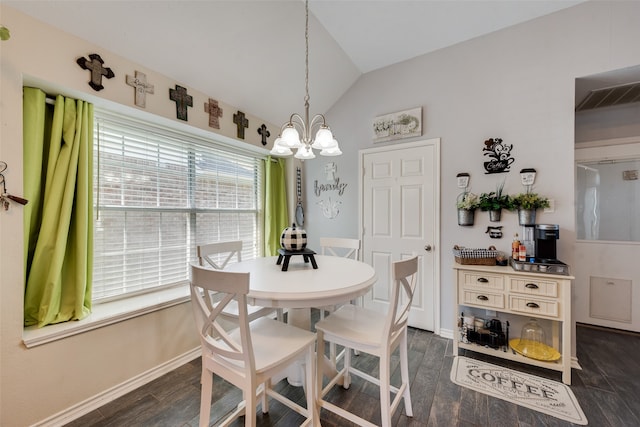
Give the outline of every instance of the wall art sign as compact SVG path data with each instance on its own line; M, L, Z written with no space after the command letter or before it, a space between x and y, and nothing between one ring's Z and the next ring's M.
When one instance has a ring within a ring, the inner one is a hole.
M490 138L484 141L484 155L489 157L492 159L484 162L485 174L502 173L509 172L510 165L515 161L515 158L511 157L511 152L513 145L504 144L502 138Z
M115 77L115 75L111 68L103 67L104 62L99 54L89 54L90 61L83 57L77 58L76 63L83 69L91 71L91 79L88 84L96 91L103 90L102 79L103 76L109 79Z
M343 196L345 190L348 184L346 183L341 183L339 177L337 177L337 165L333 162L328 162L324 168L326 183L319 183L317 179L314 182L314 193L316 197L322 197L323 193L332 192L337 192L337 196ZM335 219L339 213L339 208L342 202L340 200L332 199L330 196L315 203L320 206L323 216L329 219Z
M374 143L392 140L422 136L422 106L417 108L384 115L376 117L373 122L373 141Z

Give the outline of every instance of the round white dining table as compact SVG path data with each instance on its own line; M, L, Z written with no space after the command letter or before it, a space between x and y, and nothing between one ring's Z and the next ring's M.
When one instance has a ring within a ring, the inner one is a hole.
M369 265L359 261L343 257L315 255L318 268L314 269L309 261L305 263L302 256L295 256L291 258L287 271L282 271L281 266L277 264L277 257L262 257L231 264L226 267L225 271L250 273L250 288L247 298L250 304L268 307L298 309L333 305L347 302L365 294L377 280L375 270Z
M311 329L310 308L330 306L348 302L367 293L378 278L372 266L359 261L343 257L314 255L318 269L313 268L311 262L304 262L303 256L292 256L287 271L282 271L282 265L277 264L278 257L263 257L227 265L225 271L250 273L250 287L247 299L249 304L262 306L288 309L288 323L307 330ZM300 369L296 368L287 375L290 385L302 386ZM331 378L335 373L335 367L325 358L324 368Z

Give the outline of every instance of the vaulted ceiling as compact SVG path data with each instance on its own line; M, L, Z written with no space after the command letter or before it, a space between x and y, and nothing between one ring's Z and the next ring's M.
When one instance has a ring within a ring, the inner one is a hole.
M2 0L5 4L153 70L159 71L182 84L277 124L284 122L292 112L302 112L305 89L305 9L303 1L241 0L228 1L160 0L143 1L97 0ZM309 81L311 113L325 113L362 74L575 5L583 0L417 0L310 0Z

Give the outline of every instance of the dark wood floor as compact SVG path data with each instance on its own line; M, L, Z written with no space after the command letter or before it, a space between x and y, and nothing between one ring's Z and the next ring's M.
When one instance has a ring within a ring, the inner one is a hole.
M404 415L402 403L394 418L394 426L518 426L522 427L545 426L569 426L573 424L453 384L449 379L453 358L451 341L421 330L410 329L409 348L412 403L415 416L409 418ZM577 330L577 354L582 370L573 369L571 386L591 426L602 427L640 426L640 335L607 329L578 325ZM200 359L196 359L144 386L70 423L67 427L118 426L197 426L200 395ZM354 377L350 390L335 387L331 397L360 415L379 424L379 409L378 388ZM214 386L211 422L213 426L238 403L240 392L232 386L217 380ZM258 414L258 426L288 427L301 424L301 417L274 401L267 415ZM560 381L562 376L558 372L531 367L472 353L467 355ZM353 359L359 367L377 374L377 359L363 354ZM352 424L322 410L321 421L323 426L351 426ZM289 386L285 379L276 386L305 405L301 388ZM233 425L244 425L242 418ZM395 372L395 377L399 377L399 367Z

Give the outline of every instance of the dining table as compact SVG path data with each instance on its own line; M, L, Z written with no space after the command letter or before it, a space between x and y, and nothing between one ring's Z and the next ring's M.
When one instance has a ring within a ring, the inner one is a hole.
M256 258L227 265L225 271L250 273L249 292L247 296L248 304L261 306L287 309L287 323L309 330L311 329L311 308L339 305L354 300L368 292L377 280L376 272L372 266L357 260L334 256L315 255L316 268L304 257L292 257L286 271L281 270L277 256ZM289 374L289 383L296 385L302 385L296 376ZM336 369L328 365L327 369Z

